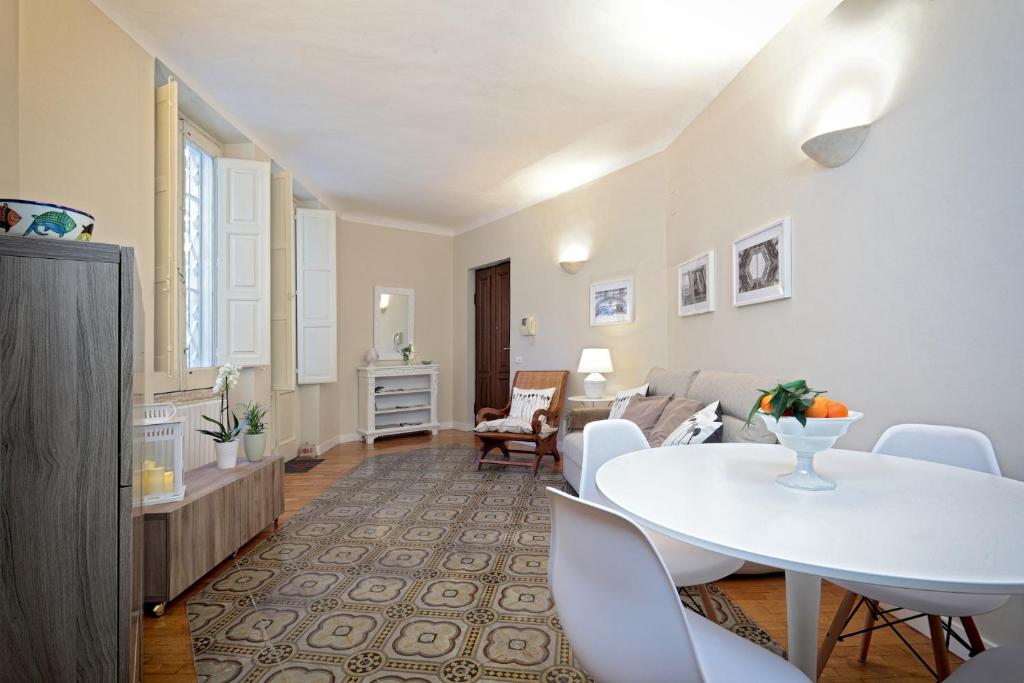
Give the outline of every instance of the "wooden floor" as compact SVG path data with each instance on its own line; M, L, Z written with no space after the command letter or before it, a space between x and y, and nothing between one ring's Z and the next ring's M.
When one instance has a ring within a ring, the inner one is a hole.
M382 453L399 452L428 445L452 444L475 444L471 433L446 430L436 437L424 436L397 437L378 440L372 447L361 443L341 444L325 454L326 460L311 471L301 474L285 474L285 511L279 520L282 524L340 477L368 457ZM144 680L148 683L181 683L195 681L185 603L233 563L228 559L168 606L163 617L147 617L144 626ZM886 629L874 633L869 663L857 662L858 640L852 640L838 644L820 681L849 683L929 681L934 680L898 639ZM784 581L780 576L738 577L721 581L717 584L779 643L786 644L786 622ZM824 581L821 603L821 635L825 632L842 596L840 590ZM915 631L904 629L905 636L927 657L930 652L929 640ZM273 528L269 528L240 550L240 556L259 543ZM951 656L955 667L959 660Z

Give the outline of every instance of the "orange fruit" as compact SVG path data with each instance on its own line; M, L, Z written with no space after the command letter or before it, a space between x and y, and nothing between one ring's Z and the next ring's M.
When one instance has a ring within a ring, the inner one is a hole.
M764 395L761 399L760 406L761 411L765 412L770 414L772 412L771 403L773 398L773 394L768 394Z
M846 405L837 401L829 400L827 406L827 418L844 418L849 416L849 411Z
M829 417L828 411L828 407L830 400L822 396L818 396L813 399L812 403L807 409L805 414L807 418L824 418Z

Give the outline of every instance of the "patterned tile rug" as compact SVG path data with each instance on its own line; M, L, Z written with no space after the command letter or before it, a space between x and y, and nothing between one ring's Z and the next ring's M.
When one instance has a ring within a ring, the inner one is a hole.
M545 683L576 683L590 680L580 668L560 627L546 583L549 516L544 487L564 485L561 475L542 472L536 479L525 472L497 468L475 472L476 451L468 446L453 445L369 458L312 502L187 604L198 679L205 682L339 683L346 681L382 683L470 683L478 681L533 681ZM713 587L719 621L734 632L777 652L782 649L721 592Z

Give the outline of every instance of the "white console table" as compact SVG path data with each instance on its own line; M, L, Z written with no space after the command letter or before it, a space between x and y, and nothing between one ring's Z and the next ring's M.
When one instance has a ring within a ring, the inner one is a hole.
M397 365L378 365L358 368L359 395L358 412L358 432L369 445L378 437L399 434L428 431L436 435L440 427L437 417L437 395L439 366L435 364Z

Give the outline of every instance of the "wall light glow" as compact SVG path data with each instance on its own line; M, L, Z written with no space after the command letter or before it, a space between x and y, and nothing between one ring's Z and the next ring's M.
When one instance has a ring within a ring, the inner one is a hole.
M801 141L826 132L868 124L883 116L896 90L911 47L907 43L910 25L918 18L914 3L880 3L875 0L847 0L826 24L821 41L822 49L806 61L810 66L793 102L793 135Z

